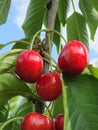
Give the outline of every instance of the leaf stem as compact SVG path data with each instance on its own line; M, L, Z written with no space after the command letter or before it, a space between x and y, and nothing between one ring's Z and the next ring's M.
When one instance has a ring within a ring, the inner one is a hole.
M47 59L43 57L43 60L50 64L50 61ZM53 64L51 64L51 66L57 69L57 66Z
M38 33L45 32L46 32L46 29L42 29L40 30L34 34L32 41L31 42L30 49L31 51L35 40L35 38L40 34Z
M67 41L63 35L61 35L61 33L55 30L49 29L42 29L40 30L36 33L35 34L33 37L32 41L31 42L30 49L31 51L35 40L35 38L40 34L38 33L44 32L48 33L47 34L51 32L53 32L57 34L63 39L66 44L67 42Z
M52 58L53 57L46 52L44 50L42 53L51 59L56 65L57 67L57 62Z

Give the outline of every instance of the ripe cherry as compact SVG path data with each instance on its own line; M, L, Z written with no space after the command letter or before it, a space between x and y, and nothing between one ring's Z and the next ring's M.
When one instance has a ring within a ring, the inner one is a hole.
M63 114L59 114L54 120L54 125L56 130L63 130L64 126L64 115Z
M41 76L37 82L36 87L37 92L40 97L45 101L52 101L58 98L62 93L62 81L61 76L58 72L54 71L55 72L50 72Z
M64 47L61 52L58 59L58 64L61 70L66 73L69 74L78 74L82 72L87 65L88 63L88 51L85 45L81 42L76 40L71 40L73 41L68 42Z
M17 57L16 64L16 72L22 80L26 81L24 82L32 83L36 82L38 80L42 73L43 65L43 60L41 56L37 51L33 50L27 50L25 51L18 55L20 56Z
M53 124L52 120L48 117L39 113L35 112L30 112L32 113L27 114L22 121L21 128L21 130L53 130Z

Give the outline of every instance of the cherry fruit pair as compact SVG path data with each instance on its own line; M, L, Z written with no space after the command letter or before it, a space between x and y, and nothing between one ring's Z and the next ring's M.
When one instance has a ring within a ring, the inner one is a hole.
M28 114L23 118L21 126L21 130L55 130L53 129L58 130L63 130L64 124L64 115L62 114L58 115L54 120L53 122L49 117L48 117L42 114L36 112L32 112Z
M20 78L26 82L31 83L35 83L36 81L36 89L38 94L43 100L48 101L52 101L56 99L61 95L62 91L62 82L61 75L57 72L56 71L50 72L46 74L42 75L43 65L43 60L41 56L37 51L33 50L27 50L23 52L17 57L16 64L16 72Z

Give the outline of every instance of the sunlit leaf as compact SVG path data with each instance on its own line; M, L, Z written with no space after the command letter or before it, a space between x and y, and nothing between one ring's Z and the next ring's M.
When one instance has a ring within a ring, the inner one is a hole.
M16 59L19 53L20 53L24 50L22 49L13 49L15 50L11 50L1 55L0 56L0 73L3 73L9 71L13 68L15 68L15 65Z
M87 66L89 67L88 68L90 72L94 77L98 78L98 68L94 66L91 64Z
M89 0L80 0L79 5L82 12L88 24L90 31L92 40L94 40L94 36L98 25L98 12L94 7L91 1Z
M46 5L48 0L41 0L43 1L39 0L31 0L28 8L25 20L23 24L23 26L22 26L26 36L31 36L37 32L37 31L41 29L44 18L44 15L46 11Z
M74 12L67 20L67 35L68 41L73 40L80 40L82 42L89 48L88 40L88 36L87 32L86 23L84 17L80 14L76 12Z
M12 97L19 96L19 95L22 96L29 98L29 97L32 93L28 86L23 82L19 79L13 75L11 74L5 74L7 73L0 75L0 105L4 103L6 101L12 98Z

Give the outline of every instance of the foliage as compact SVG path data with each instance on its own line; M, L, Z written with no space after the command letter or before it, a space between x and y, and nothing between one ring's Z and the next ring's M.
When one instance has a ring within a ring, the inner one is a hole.
M48 18L48 13L51 8L51 0L30 0L30 1L24 22L22 26L23 30L25 34L25 38L19 39L21 40L11 42L4 44L0 44L0 50L7 46L9 44L13 45L12 49L1 55L0 56L0 130L2 130L2 126L6 124L11 119L13 119L13 122L10 122L3 130L16 130L20 129L21 119L23 117L28 113L35 110L34 105L31 101L31 97L34 97L36 95L35 88L35 84L29 84L24 82L16 76L15 67L15 62L17 57L19 53L26 49L29 49L32 44L34 34L39 31L42 27L47 28ZM64 130L98 130L98 68L91 65L87 65L88 72L84 71L83 73L76 76L68 76L65 74L63 74L63 92L62 96L58 99L52 102L49 106L44 104L46 107L44 113L49 116L49 109L53 118L54 118L60 113L64 113L65 117ZM54 29L62 34L62 28L66 29L64 36L67 41L75 39L82 41L89 49L89 39L93 40L98 26L98 0L79 0L78 6L79 10L78 12L75 5L75 0L59 0L58 8L56 16L55 25ZM11 0L0 0L0 25L6 22L11 4ZM55 44L59 54L61 50L61 38L59 34L54 33L53 44ZM42 49L40 44L45 42L44 39L40 39L31 47L39 50L39 48ZM11 103L19 104L12 109ZM20 120L15 120L12 118L20 118ZM71 14L67 11L71 10ZM72 3L72 9L70 6ZM20 104L19 103L20 98L21 100ZM90 38L89 35L87 35L90 34ZM11 100L14 99L16 100Z

